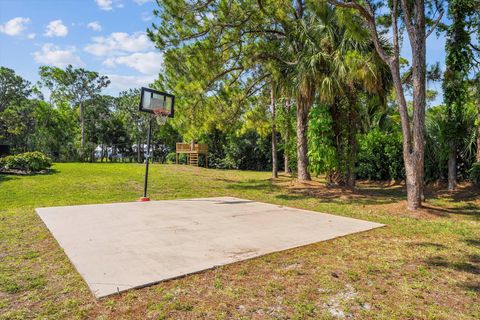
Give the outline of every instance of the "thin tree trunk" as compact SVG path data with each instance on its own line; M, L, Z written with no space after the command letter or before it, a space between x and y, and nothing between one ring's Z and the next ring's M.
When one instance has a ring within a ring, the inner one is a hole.
M448 164L448 191L452 191L456 189L457 181L457 169L456 148L456 144L453 140L449 142Z
M81 147L83 148L85 144L85 131L84 114L84 110L83 105L84 104L80 103L80 111L81 129Z
M354 189L356 184L356 175L355 168L357 153L357 138L356 138L358 123L359 122L357 108L357 102L353 93L350 97L349 102L350 106L349 111L349 119L348 138L347 155L348 153L347 163L348 167L347 168L346 184L348 188Z
M137 141L137 163L142 163L141 150L140 146L141 142L141 141L139 138Z
M308 99L300 94L297 100L297 156L298 164L297 162L298 178L299 181L310 181L311 177L308 168L308 142L307 138L308 124L308 115L310 107Z
M272 120L272 171L272 177L274 178L278 178L278 174L277 143L277 139L276 134L277 136L276 127L276 117L274 89L272 84L271 93L271 98Z
M415 22L414 26L415 30L416 38L412 45L413 63L413 129L413 155L412 153L415 175L415 186L411 192L413 199L408 205L409 209L414 210L421 207L421 203L424 199L424 163L425 141L425 121L426 99L426 35L425 6L423 0L418 0L418 6L414 18Z
M290 135L290 110L291 112L290 100L288 97L285 102L286 120L286 128L284 136L284 145L285 143L284 152L284 171L285 175L290 173L289 164L289 153L288 155L289 150L288 150Z

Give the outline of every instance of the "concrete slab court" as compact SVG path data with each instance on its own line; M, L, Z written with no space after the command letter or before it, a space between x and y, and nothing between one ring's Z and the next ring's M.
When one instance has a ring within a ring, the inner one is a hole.
M43 208L35 209L97 298L134 288L142 287L214 267L255 257L379 227L381 224L327 214L229 197L212 198L105 204Z

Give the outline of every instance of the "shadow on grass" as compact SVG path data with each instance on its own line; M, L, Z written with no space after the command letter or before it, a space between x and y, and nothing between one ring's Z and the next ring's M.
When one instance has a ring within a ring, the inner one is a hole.
M425 261L427 265L434 267L441 267L469 273L477 275L480 274L480 267L476 265L475 261L478 257L474 255L476 257L470 256L467 257L468 261L457 262L447 261L444 257L438 256L427 258Z
M221 180L228 183L227 188L233 190L245 191L252 190L278 193L275 197L280 200L293 201L315 199L320 202L325 203L359 204L360 205L397 203L405 198L405 193L402 186L396 186L385 189L377 185L376 187L362 186L354 190L333 186L328 186L316 182L290 185L288 183L292 181L289 177L284 178L263 180L254 180L240 181Z
M272 184L273 183L269 180L247 180L247 181L231 183L231 184L227 186L228 189L239 190L258 190L273 191L271 190L281 191L281 188Z
M468 203L461 206L457 206L453 208L446 208L434 207L427 205L423 205L423 208L429 213L438 216L443 217L447 217L452 214L457 215L463 215L470 216L476 219L480 219L480 206L472 203Z
M430 248L434 248L438 250L442 249L446 249L447 248L445 245L437 243L429 242L416 242L418 243L413 243L414 246L421 247Z
M480 247L480 240L478 239L468 239L464 240L464 241L471 246L473 246Z
M291 194L281 194L274 196L278 199L285 200L293 200L291 201L298 200L303 200L307 198L307 197L299 195Z
M12 175L4 173L0 173L0 183L10 180L14 179L14 177Z
M303 198L316 198L319 202L332 203L352 204L359 205L374 205L396 203L405 199L406 195L404 188L401 186L382 186L360 185L353 189L346 188L338 186L331 186L320 184L314 185L299 185L289 188L290 192L285 198L295 200Z
M37 172L29 172L14 170L15 171L0 172L0 181L3 179L1 178L6 176L11 178L13 177L32 176L36 176L53 175L58 173L57 169L50 168L52 169L49 169Z
M476 293L480 293L480 282L465 282L460 284L460 287L466 290L471 291Z
M280 200L295 201L313 199L323 203L357 204L361 205L372 204L376 204L395 203L404 199L405 194L401 186L391 187L388 190L377 187L368 187L362 186L354 190L338 187L326 186L320 183L304 184L294 184L296 185L284 184L291 182L290 178L279 179L236 181L221 180L228 183L227 188L233 190L246 191L250 190L279 193L274 197Z
M221 180L227 183L227 188L232 190L247 191L260 191L277 193L274 198L285 201L299 201L303 200L314 199L320 203L332 203L350 205L384 205L400 203L406 199L406 187L402 184L392 184L388 182L377 182L359 181L355 189L351 189L338 186L332 186L322 182L317 181L313 181L302 183L297 182L290 177L282 176L277 179L252 179L245 181ZM424 212L440 217L448 217L452 215L465 215L470 216L476 219L480 219L480 205L473 203L464 203L462 206L457 203L448 208L435 206L427 204L423 207ZM452 197L452 195L446 195L433 188L427 188L426 193L428 199L437 199L447 197ZM460 189L455 195L460 199L477 199L470 196L474 190L470 187Z

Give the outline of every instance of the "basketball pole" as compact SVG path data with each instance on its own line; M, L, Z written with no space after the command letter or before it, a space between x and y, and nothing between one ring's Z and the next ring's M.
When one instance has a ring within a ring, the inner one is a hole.
M149 166L150 156L150 146L151 134L152 122L153 118L150 118L148 131L147 132L147 143L146 164L145 169L144 188L143 197L140 198L139 201L149 201L151 200L147 197L148 181Z

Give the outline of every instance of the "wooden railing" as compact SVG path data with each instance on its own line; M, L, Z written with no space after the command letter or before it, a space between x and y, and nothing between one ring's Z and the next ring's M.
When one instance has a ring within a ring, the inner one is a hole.
M176 143L176 153L208 153L208 144L195 144L193 145L189 143Z

